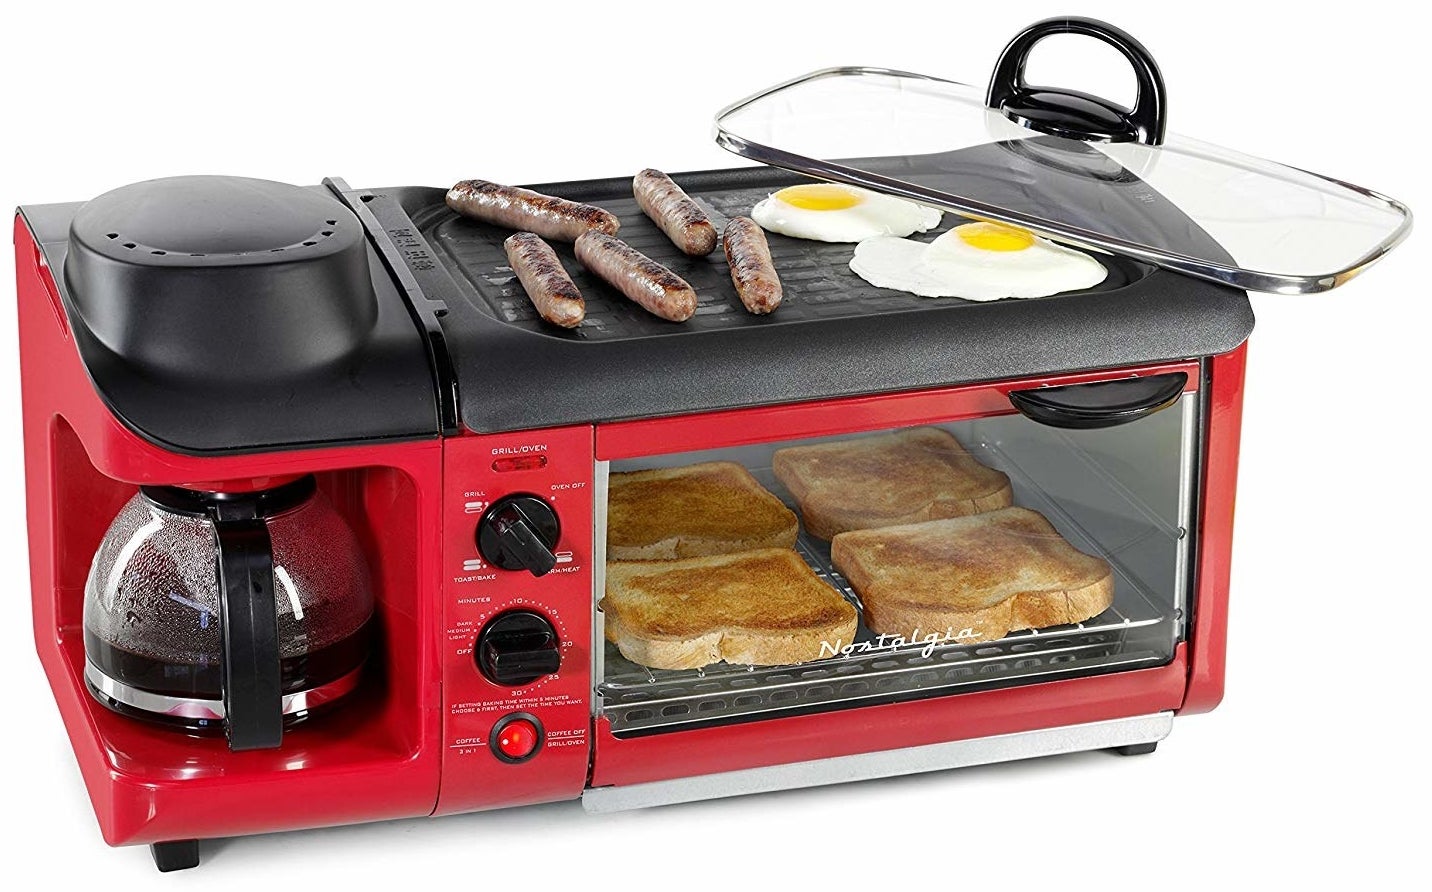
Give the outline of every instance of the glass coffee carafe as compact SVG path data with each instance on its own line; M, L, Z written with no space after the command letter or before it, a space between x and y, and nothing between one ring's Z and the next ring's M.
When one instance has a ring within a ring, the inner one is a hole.
M88 686L101 703L120 713L191 731L225 730L232 750L280 746L284 728L344 698L355 689L368 651L373 602L369 570L356 536L325 496L317 491L313 477L306 476L276 487L251 492L227 493L146 486L119 511L95 555L86 586L83 622Z

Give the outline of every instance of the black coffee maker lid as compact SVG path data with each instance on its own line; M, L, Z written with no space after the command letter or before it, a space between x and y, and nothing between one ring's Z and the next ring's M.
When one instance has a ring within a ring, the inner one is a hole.
M75 345L98 395L119 421L163 449L190 454L212 454L437 436L440 431L433 374L426 344L403 293L377 253L359 216L326 186L303 187L243 177L185 176L137 183L105 193L56 220L45 244Z
M332 253L343 244L351 244L357 232L356 219L338 201L304 188L266 180L225 176L182 176L141 182L110 191L88 203L76 217L72 234L113 259L168 268L225 265L251 266ZM261 255L297 252L283 259Z
M112 351L141 366L203 378L227 373L233 360L278 376L329 363L362 344L377 315L362 227L353 213L335 199L317 191L260 179L220 176L187 176L145 181L113 190L85 204L74 216L64 273L73 299L88 328Z

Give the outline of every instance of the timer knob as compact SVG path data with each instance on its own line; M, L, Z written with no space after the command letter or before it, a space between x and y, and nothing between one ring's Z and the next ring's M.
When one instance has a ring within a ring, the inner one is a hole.
M526 685L545 675L557 672L560 667L559 641L555 629L545 617L533 611L516 610L506 612L494 618L481 631L475 649L477 665L484 676L494 683L511 687Z
M556 513L546 501L533 495L514 495L497 500L479 521L476 539L479 552L488 563L506 570L526 569L535 576L546 575L557 563L553 552L560 535L560 523Z

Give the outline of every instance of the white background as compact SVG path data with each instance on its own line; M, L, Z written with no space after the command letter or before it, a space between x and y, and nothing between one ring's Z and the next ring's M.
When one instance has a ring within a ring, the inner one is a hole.
M1422 232L1364 277L1325 297L1255 296L1232 595L1228 698L1212 715L1182 718L1155 756L1124 760L1102 753L602 817L585 816L577 803L244 839L207 847L201 873L157 876L144 849L103 846L30 639L13 312L0 312L0 563L10 575L0 638L5 796L0 812L0 875L41 868L52 880L102 882L105 888L253 888L341 882L424 889L438 880L499 888L537 879L570 886L617 881L630 890L939 884L986 888L1184 888L1244 880L1401 886L1426 852L1427 744L1418 736L1427 702L1428 498L1428 261ZM991 4L904 2L786 6L769 1L704 4L698 16L677 3L387 4L380 15L320 4L11 4L0 15L0 206L78 200L145 177L225 172L306 184L336 174L356 185L445 184L467 176L514 183L625 174L647 165L678 171L732 163L708 138L713 110L773 81L830 64L885 65L982 83L1004 41L1037 18L1074 11L1108 19L1137 35L1161 63L1171 98L1171 130L1368 186L1429 210L1427 142L1412 137L1428 96L1425 26L1375 2L1340 5L1328 16L1307 5L1128 3ZM1083 55L1051 44L1034 77L1127 98L1130 77L1092 42Z

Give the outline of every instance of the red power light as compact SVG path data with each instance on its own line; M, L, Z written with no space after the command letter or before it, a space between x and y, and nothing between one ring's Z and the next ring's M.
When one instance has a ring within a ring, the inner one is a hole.
M539 739L538 730L533 722L524 718L517 718L504 725L495 742L497 749L510 760L517 761L524 759L531 755L537 747Z
M542 454L505 457L494 460L491 465L492 471L499 472L517 471L543 469L547 464L547 457Z

